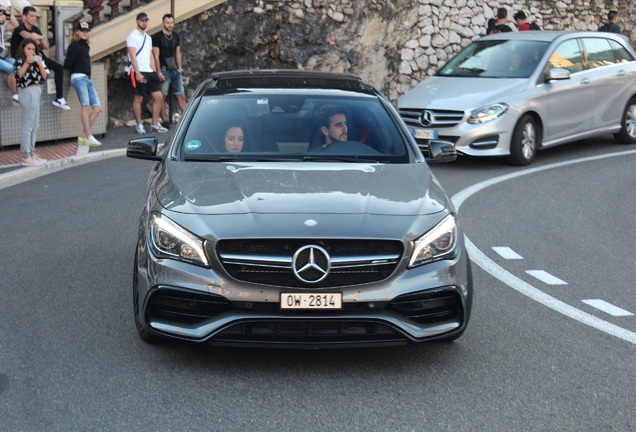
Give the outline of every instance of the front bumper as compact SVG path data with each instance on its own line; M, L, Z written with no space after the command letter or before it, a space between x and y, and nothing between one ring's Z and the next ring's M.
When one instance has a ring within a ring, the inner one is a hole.
M279 305L280 293L299 291L299 289L237 282L221 269L208 269L168 259L158 259L146 248L138 249L135 286L139 295L138 313L142 326L151 333L162 337L229 346L259 346L300 348L397 345L452 337L463 333L469 320L472 303L472 283L469 260L460 243L459 252L454 259L440 261L408 270L399 267L395 274L386 280L376 283L317 289L320 293L341 292L343 300L343 308L338 310L282 310Z

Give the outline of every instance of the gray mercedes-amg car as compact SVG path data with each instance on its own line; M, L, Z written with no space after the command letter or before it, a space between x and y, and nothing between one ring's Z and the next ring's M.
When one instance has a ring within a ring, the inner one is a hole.
M200 85L166 145L160 148L154 136L130 140L127 156L155 161L149 180L147 198L139 222L138 242L134 259L133 295L134 317L138 333L146 341L168 338L221 345L298 347L306 348L389 345L436 340L454 340L464 333L472 310L472 277L458 215L395 109L376 89L352 75L288 70L240 71L218 73ZM430 162L451 161L457 156L450 142L430 141L427 152Z

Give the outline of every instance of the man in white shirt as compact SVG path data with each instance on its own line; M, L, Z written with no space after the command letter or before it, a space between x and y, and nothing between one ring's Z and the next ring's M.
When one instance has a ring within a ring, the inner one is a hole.
M137 15L136 20L137 26L128 36L126 40L126 45L128 49L128 56L132 67L130 71L130 78L134 91L133 104L132 108L136 123L136 132L139 134L145 134L146 132L142 122L142 104L145 93L153 97L151 132L160 133L164 133L168 131L160 124L158 118L164 102L161 90L161 84L158 74L159 65L155 65L154 58L152 54L152 42L151 37L146 34L149 18L145 11Z

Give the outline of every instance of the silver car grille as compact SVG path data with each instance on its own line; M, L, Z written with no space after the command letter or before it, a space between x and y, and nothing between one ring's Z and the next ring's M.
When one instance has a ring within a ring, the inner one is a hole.
M398 241L377 240L309 239L260 239L256 240L222 240L217 243L216 252L223 267L229 275L240 281L275 286L309 288L322 288L370 283L386 279L394 272L403 254L403 244ZM328 252L330 259L330 270L323 280L313 283L308 283L299 279L293 272L293 256L300 249L309 245L316 245Z
M453 127L460 123L464 116L464 111L444 110L437 110L422 108L399 108L399 114L407 125L412 127L441 128Z

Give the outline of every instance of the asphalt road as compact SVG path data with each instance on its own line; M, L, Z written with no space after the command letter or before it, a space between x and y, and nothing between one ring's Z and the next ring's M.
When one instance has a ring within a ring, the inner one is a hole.
M131 316L131 277L138 216L151 163L120 157L81 165L0 190L0 242L3 246L0 285L0 431L384 431L636 431L636 340L636 316L613 316L583 300L598 300L636 314L634 241L635 235L636 148L617 145L610 139L583 142L543 152L531 169L508 166L497 160L462 160L432 169L458 205L473 257L476 294L472 320L464 336L455 342L391 348L324 351L232 350L171 343L148 345L138 339ZM561 166L551 164L620 153L615 156Z

